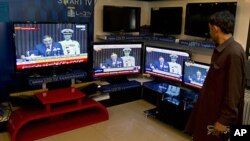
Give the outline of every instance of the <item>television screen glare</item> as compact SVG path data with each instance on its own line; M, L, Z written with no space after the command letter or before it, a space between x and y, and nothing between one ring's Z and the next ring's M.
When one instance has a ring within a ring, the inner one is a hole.
M137 74L141 72L141 52L143 45L142 43L94 43L93 48L93 56L94 64L93 62L94 73L94 77L101 77L118 75L122 75Z
M192 87L196 88L201 89L203 85L205 80L210 67L208 66L210 65L202 63L196 62L192 62L186 61L184 65L184 73L183 80L184 84L185 84Z
M13 23L14 37L14 41L16 56L16 69L21 70L35 68L40 68L52 66L56 66L72 64L87 62L88 60L88 55L87 51L88 43L88 28L87 24L81 23Z
M167 49L168 48L162 48L156 47L146 46L145 63L145 73L148 74L149 74L155 77L164 78L171 80L177 81L178 82L182 82L182 72L184 61L188 60L190 56L190 54L184 51Z

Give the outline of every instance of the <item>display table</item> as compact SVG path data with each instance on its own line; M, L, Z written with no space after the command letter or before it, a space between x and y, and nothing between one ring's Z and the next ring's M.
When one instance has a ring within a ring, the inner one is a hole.
M7 125L7 129L9 133L10 137L12 141L31 141L48 136L63 132L84 126L107 120L108 120L109 116L107 110L104 106L90 98L86 97L84 93L75 88L65 88L61 89L42 92L36 93L35 95L44 106L40 107L22 107L14 111L10 117Z

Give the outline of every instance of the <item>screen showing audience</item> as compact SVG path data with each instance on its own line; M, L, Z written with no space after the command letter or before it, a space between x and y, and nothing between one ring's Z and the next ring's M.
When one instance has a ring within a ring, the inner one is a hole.
M87 24L79 23L13 23L14 31L14 41L16 53L16 69L20 70L32 68L38 68L42 67L63 65L87 62L88 55L87 52L88 39L87 37L88 33L88 29Z
M197 88L202 88L204 82L207 75L209 69L209 65L207 64L200 63L196 62L191 62L187 61L186 63L185 61L184 70L184 78L183 80L184 84Z
M113 43L115 44L109 43L103 43L105 44L100 43L96 43L93 47L94 51L93 52L93 61L94 61L93 65L94 71L94 75L95 77L102 76L107 76L118 75L135 74L140 73L141 65L141 55L142 43Z
M189 55L188 53L184 51L174 50L163 48L146 46L145 67L145 73L152 75L152 76L164 78L180 82L182 81L182 70L185 59L186 61L189 57Z

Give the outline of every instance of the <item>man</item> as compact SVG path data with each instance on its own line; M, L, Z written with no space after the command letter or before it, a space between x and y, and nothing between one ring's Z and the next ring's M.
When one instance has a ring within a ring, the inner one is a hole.
M61 44L63 48L64 55L79 55L80 53L80 46L79 42L71 39L74 32L72 29L64 29L60 32L63 34L64 39L63 41L59 41L60 45Z
M197 70L195 75L192 77L190 81L193 82L199 83L202 84L204 83L205 79L201 72L202 71Z
M232 36L234 25L234 16L230 13L226 11L222 11L224 12L219 12L212 15L209 20L209 29L211 38L216 42L217 46L214 50L211 61L211 65L202 89L191 115L186 127L186 132L192 133L193 137L193 141L227 141L229 137L225 135L227 132L229 126L242 124L242 119L244 99L245 77L245 62L246 60L244 51L241 45L237 42L236 42Z
M119 59L116 53L112 53L110 57L112 58L107 59L105 63L105 67L104 65L103 68L119 68L123 67L123 61L120 57Z
M134 67L135 65L135 58L132 56L130 56L131 48L125 48L123 49L124 55L125 56L121 57L123 61L123 66L126 67Z
M34 55L42 56L46 57L44 56L56 56L63 55L62 45L57 42L53 42L53 40L51 36L47 35L44 35L42 39L42 43L41 43L37 45L36 45L34 50L35 54Z
M171 73L178 74L180 77L182 74L182 69L181 65L177 63L178 55L174 54L170 54L170 58L171 60L172 61L168 62L169 68L169 72Z
M153 69L159 70L162 71L169 72L169 67L167 63L165 61L164 57L160 56L158 60L159 61L154 62L154 65L150 67Z

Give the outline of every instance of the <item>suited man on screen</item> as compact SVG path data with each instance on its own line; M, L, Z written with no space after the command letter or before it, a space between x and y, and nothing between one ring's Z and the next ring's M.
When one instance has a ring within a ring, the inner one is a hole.
M119 57L118 57L116 53L112 53L110 57L112 58L107 59L105 63L105 66L101 67L104 68L119 68L123 67L123 60Z
M47 35L44 35L42 39L42 43L41 43L37 45L36 45L34 50L36 53L35 55L47 57L45 56L55 56L64 55L63 52L63 50L61 44L57 42L53 42L53 40L51 36Z
M169 66L165 61L164 57L160 56L157 62L156 60L152 66L151 64L151 68L154 69L162 71L169 72Z

